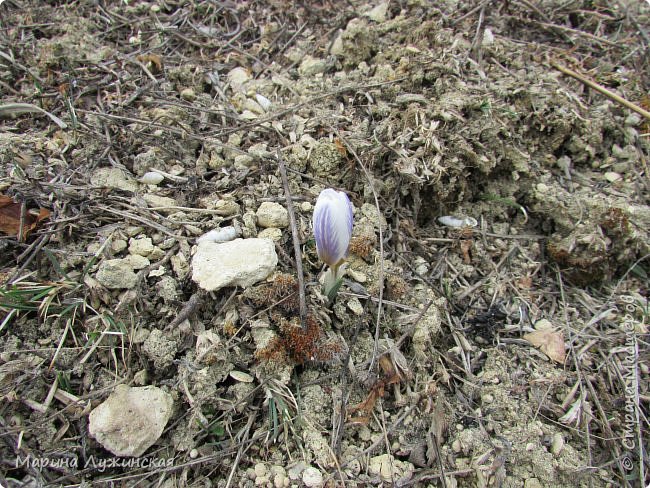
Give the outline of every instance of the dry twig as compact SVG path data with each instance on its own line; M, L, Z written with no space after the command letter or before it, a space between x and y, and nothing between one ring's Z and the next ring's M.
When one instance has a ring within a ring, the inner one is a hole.
M301 325L303 329L307 326L305 321L307 313L306 300L304 282L304 275L302 265L302 256L301 247L291 195L284 161L279 151L277 151L276 156L280 172L284 187L286 202L290 224L292 232L296 268L299 291L299 301Z
M572 77L614 101L650 120L650 112L616 94L578 73L557 63L552 60L548 62L552 67L562 72L562 73Z

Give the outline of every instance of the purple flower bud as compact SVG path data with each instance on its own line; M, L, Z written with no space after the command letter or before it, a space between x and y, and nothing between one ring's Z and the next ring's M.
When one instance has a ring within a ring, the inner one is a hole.
M353 213L352 206L348 197L345 193L331 189L325 189L320 194L315 205L313 217L314 233L318 255L320 259L331 267L337 267L347 254L353 227Z

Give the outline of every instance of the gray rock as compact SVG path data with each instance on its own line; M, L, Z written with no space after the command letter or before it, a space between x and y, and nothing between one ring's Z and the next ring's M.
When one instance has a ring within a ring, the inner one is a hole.
M236 239L226 243L202 242L198 244L197 251L192 260L192 278L203 290L214 291L227 286L238 286L247 287L268 277L276 267L278 260L273 242L267 239L249 238L251 239Z
M159 439L172 413L173 401L172 396L155 386L137 387L133 388L125 385L118 385L108 399L91 412L89 418L89 432L104 448L118 456L140 456Z
M276 202L263 202L258 209L256 213L258 225L264 228L283 228L287 227L289 222L287 209L282 205Z
M123 259L113 259L102 261L97 272L96 279L104 286L109 289L128 289L132 288L136 285L137 279L136 275L133 270L131 264L127 261Z

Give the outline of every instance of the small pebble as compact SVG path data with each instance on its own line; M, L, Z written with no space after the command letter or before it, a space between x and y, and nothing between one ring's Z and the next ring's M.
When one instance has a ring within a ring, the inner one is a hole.
M255 94L255 96L257 103L265 110L263 111L268 111L271 107L272 103L269 99L259 94Z
M142 183L150 185L157 185L161 183L164 179L164 176L159 173L155 172L147 172L141 177L139 181Z
M246 373L239 371L232 371L229 373L231 377L237 381L246 383L250 383L254 381L254 377Z
M198 450L194 448L190 451L189 456L192 459L196 459L198 456Z
M197 244L204 241L221 243L219 242L225 242L233 240L237 237L237 232L234 226L228 226L226 227L214 229L204 234L197 239Z
M131 238L129 241L129 253L133 255L147 256L150 255L153 250L153 246L151 238L147 237L141 238Z
M313 206L312 205L310 202L305 201L300 204L300 207L301 211L305 212L309 212L312 211Z
M115 239L111 244L111 249L115 252L117 253L123 251L127 246L128 245L126 241L122 239Z
M543 485L540 482L537 478L528 478L524 483L524 488L542 488Z
M348 276L358 283L364 283L368 280L367 279L366 275L358 271L353 270L349 268L346 272Z
M299 461L293 466L289 468L287 472L290 479L292 480L296 480L300 479L300 477L306 466L306 465L303 461Z
M494 402L494 396L488 393L483 395L482 395L481 399L483 404L490 404Z
M270 477L266 476L255 477L255 485L258 486L267 486L270 482L269 478Z
M606 172L604 175L605 180L606 180L611 183L613 183L622 179L622 177L619 173L613 172L609 171L611 172Z
M546 330L553 330L554 328L552 323L547 319L541 319L534 323L534 328L539 331Z
M195 100L196 99L196 95L195 91L191 88L186 88L182 90L180 94L183 99L191 102Z
M457 439L453 441L451 446L453 451L456 453L457 453L461 452L462 446L461 441Z
M312 488L318 488L322 486L323 482L323 477L320 471L312 466L306 468L303 472L302 478L303 482L307 487Z
M553 435L550 451L552 454L556 456L560 454L564 447L565 443L564 439L561 433L557 433Z
M538 183L536 186L536 190L540 193L547 193L549 190L549 186L543 183Z
M254 467L256 477L262 477L266 475L267 473L267 468L265 464L263 463L257 463Z

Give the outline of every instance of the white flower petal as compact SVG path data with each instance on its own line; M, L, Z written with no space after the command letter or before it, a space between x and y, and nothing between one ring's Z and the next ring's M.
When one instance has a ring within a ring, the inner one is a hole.
M317 200L314 211L314 233L318 254L321 260L331 266L337 265L347 254L353 225L353 217L351 204L346 194L332 189L326 189L321 192Z

